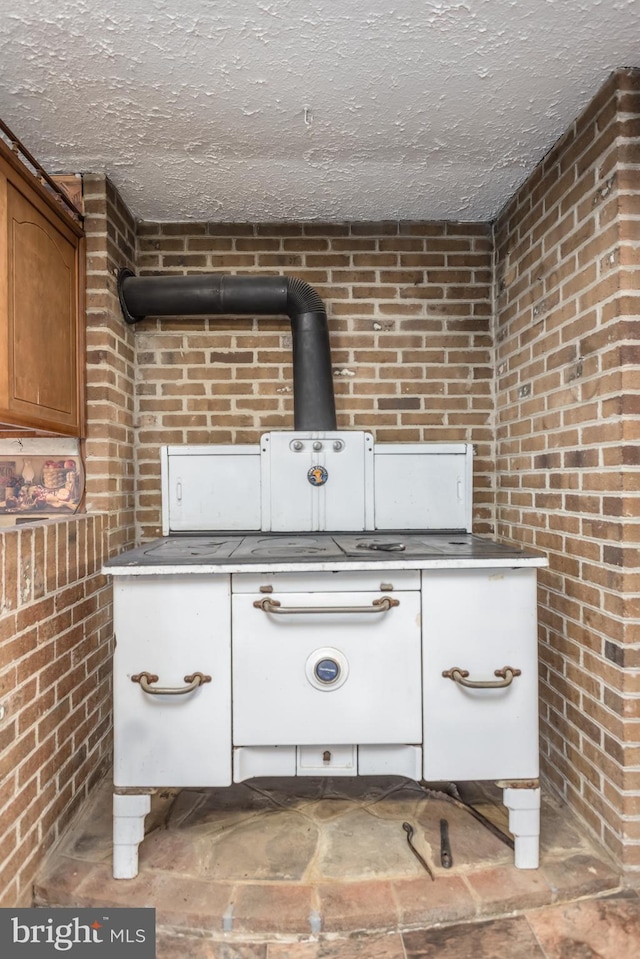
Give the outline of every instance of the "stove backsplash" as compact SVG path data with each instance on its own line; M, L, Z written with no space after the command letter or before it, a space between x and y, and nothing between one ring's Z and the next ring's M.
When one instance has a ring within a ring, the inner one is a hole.
M381 529L462 530L472 532L472 444L457 443L375 443L371 434L360 431L288 431L264 433L258 445L229 445L166 446L161 449L163 520L163 534L215 531L259 531L278 532L353 531Z

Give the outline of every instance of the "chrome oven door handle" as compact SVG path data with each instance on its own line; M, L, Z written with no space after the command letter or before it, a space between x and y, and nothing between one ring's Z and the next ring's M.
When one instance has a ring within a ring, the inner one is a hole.
M521 675L521 670L508 666L493 671L495 676L502 677L498 680L482 680L476 681L467 679L470 671L455 667L442 672L443 678L447 678L464 687L476 689L483 689L504 688L511 685L514 678Z
M155 695L182 695L187 694L204 684L212 681L211 676L196 672L190 675L185 676L184 680L188 685L181 687L156 687L151 685L159 680L159 676L146 672L142 672L131 676L131 681L135 683L139 683L141 688L146 694Z
M377 614L386 612L393 607L399 606L399 600L387 596L374 600L370 606L310 606L290 607L284 606L277 600L266 598L254 601L254 607L268 613L272 613L280 615L314 613L354 613Z

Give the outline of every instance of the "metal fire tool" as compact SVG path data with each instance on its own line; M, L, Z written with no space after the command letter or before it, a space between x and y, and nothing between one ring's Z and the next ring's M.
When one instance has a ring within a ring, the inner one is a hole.
M448 828L448 821L444 818L440 820L440 841L441 839L440 853L441 863L442 867L448 869L452 867L452 858Z
M447 801L451 803L459 808L464 809L469 813L489 831L512 850L515 846L514 839L507 835L497 826L470 804L461 799L454 784L450 784L451 793L440 790L431 789L421 784L422 791L428 796L435 799Z
M435 881L435 877L430 867L426 861L417 850L412 843L412 838L414 833L414 829L409 822L403 822L402 826L407 834L407 842L413 854L429 875L432 881Z

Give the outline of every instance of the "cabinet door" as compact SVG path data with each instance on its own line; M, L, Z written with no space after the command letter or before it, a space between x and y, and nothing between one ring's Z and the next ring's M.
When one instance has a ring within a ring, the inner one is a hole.
M116 640L114 660L114 781L117 786L222 786L231 784L230 607L229 576L132 576L126 579L116 579L114 589L114 613ZM197 672L211 676L211 681L186 694L168 695L145 693L139 682L132 681L132 677L143 672L157 676L156 687L185 688L185 677Z
M6 261L0 318L0 420L11 425L80 436L82 424L79 375L79 355L81 351L81 332L79 328L80 290L80 239L13 170L2 176L3 210L2 234L0 241Z
M167 457L166 480L167 531L260 530L260 457L259 446L236 447L225 446L207 453L207 446L196 454L172 454Z
M467 444L383 444L376 444L374 463L375 495L375 529L388 529L471 530L472 447Z
M426 780L527 779L538 776L536 573L534 569L470 569L424 571L422 592L423 616L424 775ZM522 670L506 688L465 688L442 674L456 667L468 671L471 682L498 681L494 671L507 666Z

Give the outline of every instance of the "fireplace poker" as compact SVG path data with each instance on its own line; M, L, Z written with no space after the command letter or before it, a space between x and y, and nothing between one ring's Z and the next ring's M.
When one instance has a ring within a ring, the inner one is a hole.
M412 838L414 833L414 829L409 822L403 822L402 826L407 834L407 842L413 854L429 875L432 881L435 881L435 877L432 870L426 861L416 849L412 842Z

